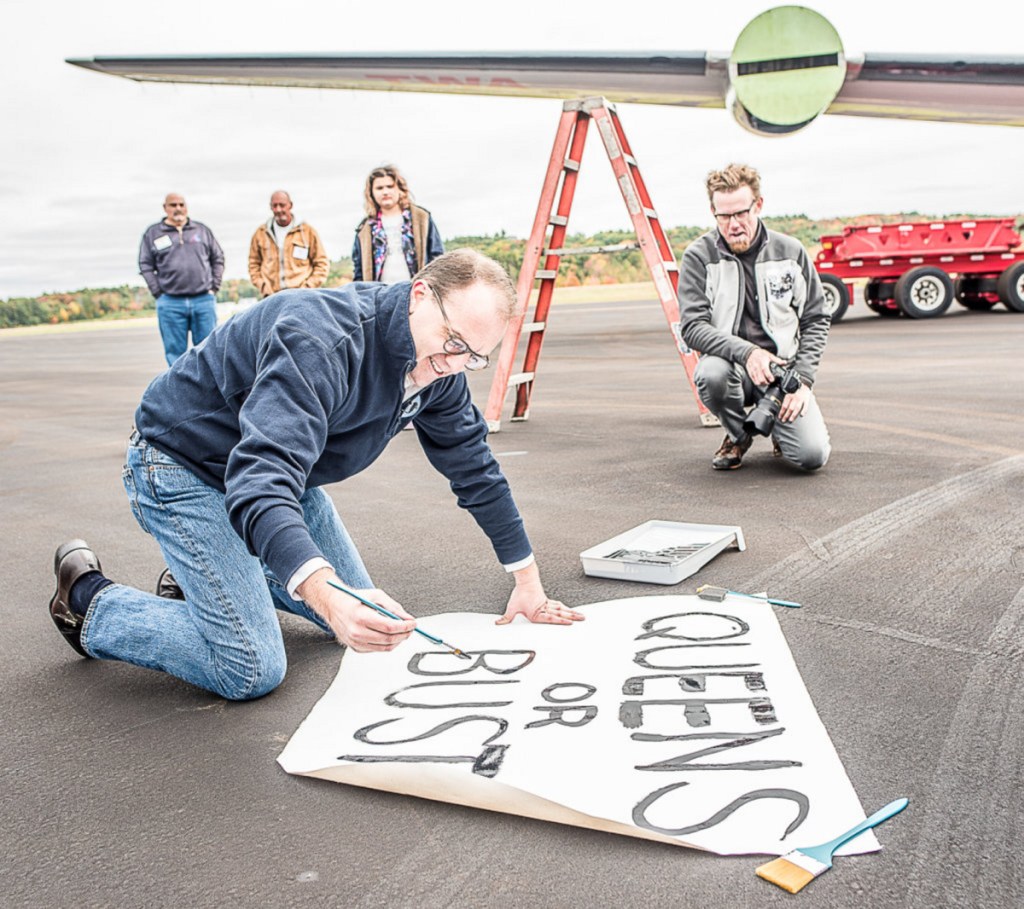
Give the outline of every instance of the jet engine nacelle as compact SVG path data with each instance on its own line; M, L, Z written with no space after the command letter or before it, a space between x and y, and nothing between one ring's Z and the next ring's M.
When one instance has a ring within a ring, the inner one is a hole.
M812 10L797 5L770 9L752 20L740 34L729 61L730 86L725 100L726 106L740 125L758 135L773 136L790 134L804 128L829 107L845 82L847 63L840 37L828 20Z

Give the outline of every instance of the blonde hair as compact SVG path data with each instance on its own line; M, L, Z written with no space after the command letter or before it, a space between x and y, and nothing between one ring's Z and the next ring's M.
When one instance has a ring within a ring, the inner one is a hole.
M443 298L451 293L479 282L495 289L502 294L502 305L499 310L506 320L510 321L518 315L519 311L516 289L509 275L499 263L471 248L458 248L436 258L418 272L412 280L424 280L438 296Z
M379 208L373 197L372 190L374 179L389 177L394 180L399 191L398 206L404 210L410 206L411 197L406 180L395 165L387 164L373 169L366 180L364 188L364 207L368 217L376 217Z
M751 189L755 201L760 198L760 176L756 169L746 165L731 163L721 170L709 172L706 179L706 184L709 200L713 202L713 196L715 192L731 192L745 185Z

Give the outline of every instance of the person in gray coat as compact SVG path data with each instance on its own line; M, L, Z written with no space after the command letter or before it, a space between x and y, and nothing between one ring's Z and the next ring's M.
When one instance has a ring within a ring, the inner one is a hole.
M168 366L172 365L188 348L189 334L193 345L197 345L211 333L216 325L215 296L220 287L224 269L224 254L212 232L207 226L190 218L184 197L176 193L169 193L164 202L165 219L147 228L140 244L139 269L156 301L158 321Z
M812 390L831 322L825 310L821 283L801 242L766 228L759 218L763 205L758 171L748 166L733 164L709 174L706 185L717 228L696 239L684 252L679 283L680 329L684 343L701 354L694 376L700 398L726 429L726 437L712 460L714 470L737 469L753 441L747 412L767 394L782 368L792 368L798 388L781 396L777 417L770 430L776 455L809 472L825 466L831 451L829 434Z

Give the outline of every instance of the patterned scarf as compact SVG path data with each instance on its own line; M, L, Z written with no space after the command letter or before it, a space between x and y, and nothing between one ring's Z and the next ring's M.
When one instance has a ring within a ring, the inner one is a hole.
M370 221L373 257L373 280L379 280L388 251L386 231L383 226L380 211L377 216ZM415 275L416 271L415 249L410 209L404 209L402 216L402 243L405 259L411 275Z

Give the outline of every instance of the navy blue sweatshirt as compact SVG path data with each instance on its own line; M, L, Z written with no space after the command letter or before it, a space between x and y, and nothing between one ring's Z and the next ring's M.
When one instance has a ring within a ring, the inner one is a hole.
M526 558L532 551L508 485L486 442L486 422L471 400L464 374L439 378L403 404L406 375L416 362L408 309L411 283L389 286L358 282L339 289L285 290L229 319L149 385L136 412L136 426L143 438L225 494L229 518L238 535L284 584L310 558L323 557L304 524L299 499L305 489L343 480L370 466L411 414L427 458L449 481L461 507L468 509L489 537L499 560L506 565Z

